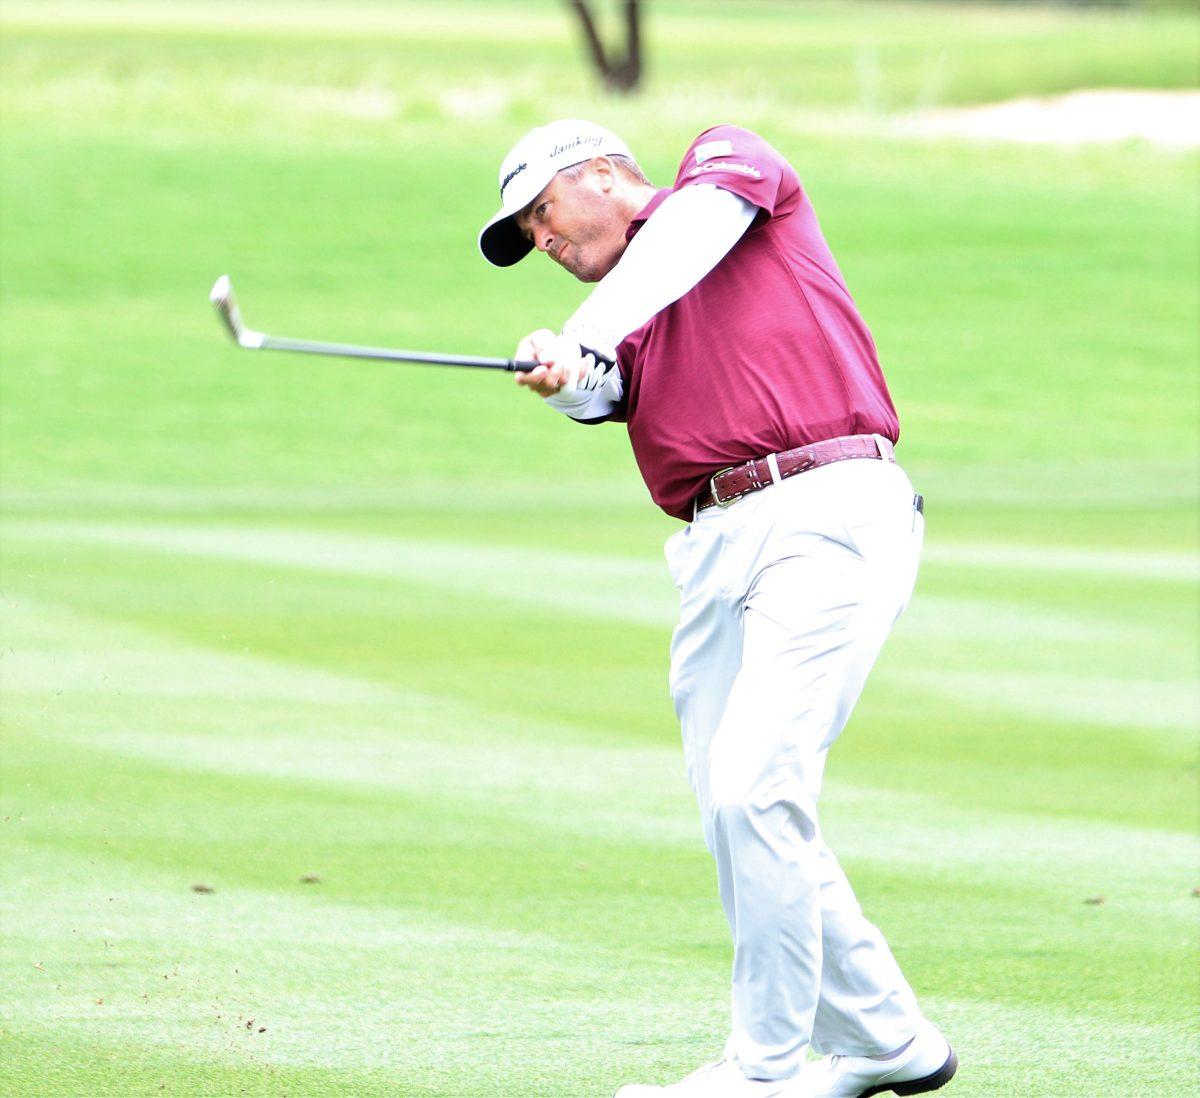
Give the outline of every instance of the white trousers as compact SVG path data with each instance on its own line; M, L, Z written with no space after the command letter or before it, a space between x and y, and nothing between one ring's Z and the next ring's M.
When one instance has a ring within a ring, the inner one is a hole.
M810 1045L819 1053L869 1055L892 1051L913 1037L920 1015L914 996L880 932L865 919L841 868L822 838L816 811L826 756L849 716L888 633L912 596L923 534L923 516L915 511L913 487L897 464L857 458L802 473L744 498L726 509L708 508L666 542L666 557L681 596L681 618L671 648L671 690L681 725L687 770L701 810L705 840L716 861L720 896L733 938L732 1033L725 1051L750 1078L783 1079L800 1069Z

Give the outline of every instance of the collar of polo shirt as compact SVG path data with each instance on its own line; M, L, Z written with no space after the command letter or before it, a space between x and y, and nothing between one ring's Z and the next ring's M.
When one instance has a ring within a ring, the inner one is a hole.
M562 119L534 129L521 138L503 160L498 176L501 206L480 231L478 239L479 251L494 266L505 267L515 264L531 251L533 246L516 225L515 216L533 201L559 171L601 155L620 155L632 158L632 154L624 142L609 130L584 120Z

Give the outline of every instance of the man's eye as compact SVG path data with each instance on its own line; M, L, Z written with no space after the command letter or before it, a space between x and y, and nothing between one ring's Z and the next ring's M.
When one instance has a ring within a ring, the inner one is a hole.
M544 218L547 207L547 203L542 203L535 209L535 216L540 219Z

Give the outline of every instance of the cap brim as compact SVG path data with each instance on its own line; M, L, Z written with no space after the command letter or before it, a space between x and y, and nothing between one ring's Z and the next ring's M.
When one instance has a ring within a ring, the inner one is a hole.
M502 209L487 223L479 235L478 244L480 252L489 263L498 267L506 267L514 265L527 255L534 247L519 229L515 221L515 215Z

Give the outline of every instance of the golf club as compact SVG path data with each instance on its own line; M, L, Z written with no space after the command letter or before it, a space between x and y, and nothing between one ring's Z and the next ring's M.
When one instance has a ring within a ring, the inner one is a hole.
M301 340L272 336L247 327L243 322L230 279L226 274L215 281L209 297L237 344L245 349L287 351L332 356L503 370L509 372L529 372L539 363L503 358L440 354Z

